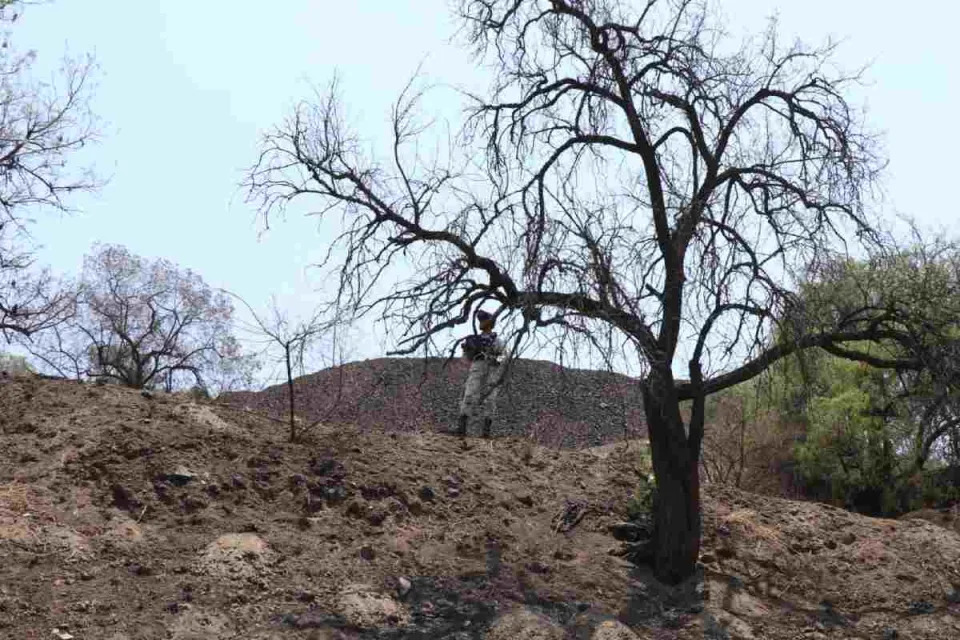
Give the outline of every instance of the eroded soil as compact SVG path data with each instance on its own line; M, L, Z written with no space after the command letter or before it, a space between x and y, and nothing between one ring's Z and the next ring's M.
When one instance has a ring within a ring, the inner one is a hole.
M147 396L125 389L22 377L0 381L0 637L97 639L290 638L960 638L960 534L922 519L876 520L820 505L779 500L720 488L705 489L702 576L674 590L660 586L645 570L610 552L620 548L607 529L626 518L625 505L633 490L643 443L634 441L581 450L552 450L515 437L471 441L465 450L455 438L432 433L388 434L348 428L318 428L301 445L284 442L285 429L274 421L176 394Z

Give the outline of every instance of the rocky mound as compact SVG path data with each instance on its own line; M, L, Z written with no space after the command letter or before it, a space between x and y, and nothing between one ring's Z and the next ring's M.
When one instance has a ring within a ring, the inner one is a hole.
M613 552L620 546L607 531L624 518L645 446L636 440L581 450L546 449L519 438L472 440L464 450L456 439L430 433L388 434L340 426L318 429L307 443L290 445L275 422L176 395L142 395L126 389L20 377L0 385L0 638L225 640L229 638L338 640L582 638L592 640L728 638L960 638L960 535L922 520L892 521L864 518L836 509L714 488L705 490L702 575L679 589L666 589Z
M349 364L302 377L295 380L295 396L299 415L306 421L322 420L327 423L346 424L389 432L445 431L455 423L468 365L462 360L385 358ZM495 435L531 437L540 444L563 447L594 446L626 438L642 437L645 433L642 403L635 379L608 372L570 369L545 361L519 360L512 363L499 399L499 413L493 430ZM286 385L278 385L262 391L223 394L221 400L233 406L250 408L280 418L287 412Z

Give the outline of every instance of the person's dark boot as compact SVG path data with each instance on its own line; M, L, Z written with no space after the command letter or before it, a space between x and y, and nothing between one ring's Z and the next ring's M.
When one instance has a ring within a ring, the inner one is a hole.
M491 436L492 418L488 418L484 420L482 431L482 437L488 440Z
M456 435L462 438L465 438L467 434L467 426L468 416L464 415L459 415L457 427L455 434Z

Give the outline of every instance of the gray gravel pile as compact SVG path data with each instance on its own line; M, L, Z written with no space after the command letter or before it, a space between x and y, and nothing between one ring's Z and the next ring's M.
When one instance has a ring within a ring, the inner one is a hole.
M384 358L352 363L305 376L295 380L296 414L306 421L321 420L328 423L348 423L371 429L398 432L423 430L440 431L450 429L455 422L468 364L460 360ZM529 436L541 444L569 448L598 445L630 437L642 437L646 434L640 394L635 379L610 372L568 369L547 361L519 360L512 363L499 400L499 412L493 431L495 436ZM220 400L234 406L248 408L280 418L286 416L286 385L277 385L258 392L223 393Z

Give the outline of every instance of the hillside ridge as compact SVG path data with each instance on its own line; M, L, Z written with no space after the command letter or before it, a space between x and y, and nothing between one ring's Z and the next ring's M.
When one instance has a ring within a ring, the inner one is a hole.
M120 387L23 376L0 380L0 637L21 639L132 640L400 640L404 638L478 640L544 639L629 640L892 638L927 640L960 636L960 534L924 521L871 519L823 505L771 498L716 486L703 488L703 548L698 576L679 588L665 588L621 556L612 532L622 532L647 447L639 440L582 449L545 448L516 437L459 440L428 432L387 433L344 425L322 425L303 443L289 444L282 424L183 394L149 394Z

